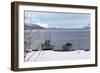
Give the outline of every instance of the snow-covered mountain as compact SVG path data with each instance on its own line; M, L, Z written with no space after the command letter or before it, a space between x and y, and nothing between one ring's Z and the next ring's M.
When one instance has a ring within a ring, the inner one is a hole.
M25 22L24 27L25 30L32 29L45 29L45 27L40 26L36 24L26 24Z
M48 24L36 23L34 24L24 23L24 26L25 30L32 29L66 29L67 28L65 28L63 28L56 26L49 26ZM85 26L81 28L68 28L67 29L86 29L90 29L90 26Z
M36 25L37 25L44 28L49 28L49 25L47 24L40 23L36 23Z

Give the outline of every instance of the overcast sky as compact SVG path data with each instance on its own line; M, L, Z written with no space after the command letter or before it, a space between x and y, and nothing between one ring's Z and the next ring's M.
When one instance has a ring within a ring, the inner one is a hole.
M41 26L48 27L65 28L83 28L89 26L90 22L90 14L86 14L74 13L69 13L65 12L67 13L53 12L44 12L30 11L25 11L24 15L25 21L25 22L29 22L32 21L30 22L34 24L35 23Z

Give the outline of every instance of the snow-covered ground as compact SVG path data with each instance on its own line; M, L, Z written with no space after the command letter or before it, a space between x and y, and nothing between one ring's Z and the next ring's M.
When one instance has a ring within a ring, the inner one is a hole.
M77 59L75 60L80 59L90 59L91 58L90 55L90 51L86 51L82 50L72 51L68 52L64 51L63 52L61 51L57 51L47 50L45 51L33 51L28 53L25 59L25 62L29 61L27 62L40 61L54 61L67 60L74 60Z

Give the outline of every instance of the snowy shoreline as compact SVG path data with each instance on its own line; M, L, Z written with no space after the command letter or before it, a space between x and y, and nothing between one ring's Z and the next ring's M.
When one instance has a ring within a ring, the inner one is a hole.
M79 50L73 51L56 51L50 50L47 50L43 51L34 51L27 53L27 55L25 59L25 62L33 62L46 61L55 61L68 60L75 60L80 59L78 60L85 59L90 59L91 58L90 53L90 51Z

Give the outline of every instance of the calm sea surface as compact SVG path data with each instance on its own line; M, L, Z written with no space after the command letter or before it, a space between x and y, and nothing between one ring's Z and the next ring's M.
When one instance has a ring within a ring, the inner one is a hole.
M41 48L41 44L45 42L44 41L49 39L50 41L51 39L51 45L54 45L54 49L62 50L62 46L67 43L72 43L73 47L73 49L90 49L90 30L88 29L71 29L73 30L69 29L70 30L66 29L68 30L62 29L59 30L55 29L56 30L52 29L51 30L49 29L36 29L38 30L34 29L36 30L32 30L31 37L32 37L31 42L30 49L40 49ZM26 31L25 29L25 32L30 32L28 30Z

